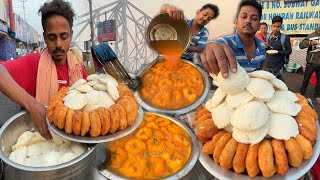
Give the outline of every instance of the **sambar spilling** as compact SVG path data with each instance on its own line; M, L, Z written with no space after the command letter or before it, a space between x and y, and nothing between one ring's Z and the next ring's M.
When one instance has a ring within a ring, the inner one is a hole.
M192 65L188 63L181 60L181 55L183 51L181 46L177 41L173 41L166 40L162 41L154 41L152 46L154 47L156 51L160 53L164 56L164 60L159 62L149 69L143 76L141 81L141 85L140 92L142 99L151 105L157 108L163 109L174 110L186 107L192 104L200 97L203 92L204 88L204 79L201 73Z

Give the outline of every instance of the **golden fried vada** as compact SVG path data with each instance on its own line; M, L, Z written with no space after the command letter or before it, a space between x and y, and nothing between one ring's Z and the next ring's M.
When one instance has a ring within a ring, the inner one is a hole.
M213 154L217 141L227 132L224 131L220 131L212 137L212 140L205 143L202 150L204 152L202 153L209 154L207 155Z
M85 136L90 129L90 120L89 111L87 110L83 110L83 119L81 125L81 136Z
M217 142L216 146L213 153L214 161L218 163L219 163L220 156L222 152L224 147L225 147L228 142L232 137L231 133L225 133Z
M296 117L295 119L298 124L309 129L313 134L317 134L317 127L315 122L304 117L298 116L300 117Z
M299 167L301 165L303 158L303 154L301 149L299 145L295 139L296 138L291 137L289 140L285 140L284 142L285 148L287 152L288 156L288 161L291 166L295 167Z
M108 109L110 116L110 124L109 133L113 133L116 132L119 126L120 120L120 116L118 111L116 111L118 110L113 107L115 106L112 106L108 108Z
M73 134L78 135L82 134L81 133L81 125L83 116L82 111L76 111L74 117L73 115L72 128Z
M99 135L105 135L107 134L109 130L111 125L111 120L109 119L111 119L109 111L105 107L101 107L97 109L97 111L99 115L101 122L101 134Z
M92 111L89 113L90 125L90 130L89 132L91 137L96 137L100 135L101 133L101 122L98 112L94 111Z
M298 134L295 139L296 139L296 140L300 147L302 151L303 157L303 159L309 159L311 158L313 154L313 150L311 142L302 136L303 135Z
M277 170L274 161L273 150L271 144L269 140L263 140L261 143L261 144L258 151L258 161L259 167L264 177L270 177L274 175L275 174Z
M258 160L258 154L259 148L261 143L260 143L250 146L249 147L246 158L246 168L247 172L250 177L254 177L258 175L260 171Z
M71 134L72 133L73 121L73 117L75 113L75 111L73 109L69 108L66 116L65 128L65 132L68 134Z
M273 150L274 160L275 158L275 163L277 171L277 173L283 176L287 173L289 168L287 155L285 149L284 145L282 140L274 139L272 139L271 144Z
M240 174L240 173L244 172L245 168L246 168L246 164L245 162L247 154L249 148L249 144L239 143L238 142L237 149L237 150L235 155L233 159L233 168L235 172Z
M60 109L59 114L57 120L57 126L59 129L63 129L65 128L66 116L68 111L68 107L64 106Z
M314 145L316 141L317 135L312 133L308 128L302 126L298 126L299 131L299 135L300 133L301 135L312 143L312 145Z
M233 164L232 162L233 162L234 155L236 154L238 142L233 138L231 138L227 143L225 147L223 149L219 158L220 165L223 169L227 170L232 168Z
M117 112L118 110L119 116L119 125L118 130L122 130L126 128L128 125L126 114L126 112L124 108L120 105L118 104L114 104L113 107L116 108Z

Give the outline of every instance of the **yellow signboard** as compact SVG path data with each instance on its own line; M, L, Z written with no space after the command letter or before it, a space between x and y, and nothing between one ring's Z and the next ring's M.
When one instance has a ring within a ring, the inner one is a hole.
M261 22L267 22L269 31L271 30L272 18L275 16L281 16L283 19L283 23L281 28L281 32L288 34L309 34L314 31L319 27L320 23L320 0L305 0L292 2L284 0L279 1L264 1L259 2L263 8Z

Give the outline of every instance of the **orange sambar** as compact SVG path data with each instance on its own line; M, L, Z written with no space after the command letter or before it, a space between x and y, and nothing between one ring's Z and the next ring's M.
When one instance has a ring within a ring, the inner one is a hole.
M170 175L180 170L190 158L192 148L190 139L186 132L179 126L167 118L153 114L145 114L142 122L135 133L113 142L107 147L111 154L110 160L105 167L120 175L125 177L141 179L159 179Z
M148 70L143 76L141 82L140 94L143 100L152 106L157 108L162 109L174 110L183 108L190 105L196 101L202 94L204 89L204 79L201 73L192 65L186 62L182 61L181 62L178 69L174 71L172 71L167 68L166 61L160 61Z

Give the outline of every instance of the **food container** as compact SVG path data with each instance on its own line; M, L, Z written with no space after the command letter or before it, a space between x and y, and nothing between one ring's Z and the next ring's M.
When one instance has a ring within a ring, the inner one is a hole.
M301 65L296 63L289 63L284 65L286 71L292 73L297 73L298 71L301 67Z
M231 180L235 179L240 180L246 180L251 179L248 175L242 174L238 174L233 171L230 170L226 171L208 155L205 154L201 152L200 155L199 160L206 170L210 173L217 178L225 180ZM269 179L279 179L288 180L298 179L308 172L316 162L319 156L320 150L320 142L318 137L316 144L313 147L313 157L307 160L303 160L301 165L298 168L290 167L288 171L285 175L286 176L281 176L278 174L276 174ZM256 180L263 180L268 179L260 175L253 178ZM317 124L318 131L318 135L320 133L320 129L319 123L315 123ZM202 148L203 144L199 143L202 150Z
M191 32L189 27L186 21L182 19L180 20L175 20L171 18L170 18L168 14L161 14L153 18L148 26L146 35L148 44L154 49L150 43L151 41L168 40L177 40L183 48L185 51L188 47L191 39Z
M24 111L17 114L12 117L1 127L0 132L1 146L0 157L4 163L4 179L12 179L16 180L20 179L27 180L35 179L39 180L46 179L55 179L59 180L70 179L84 180L93 179L94 175L95 146L96 145L88 145L87 150L83 154L72 160L68 162L58 165L46 167L33 167L21 165L16 163L12 161L8 158L11 152L11 148L16 142L18 138L23 132L32 130L34 127L29 115L27 112Z
M177 125L184 129L188 136L191 142L191 146L192 146L190 157L189 159L182 168L173 174L169 176L160 179L163 180L175 180L180 179L188 174L190 171L194 166L199 158L200 150L198 141L193 133L189 127L180 121L174 118L160 114L147 112L147 114L153 114L164 117L170 120ZM107 163L110 158L110 154L106 150L106 146L108 146L108 142L104 144L100 144L97 146L96 153L96 167L100 174L100 178L97 179L101 179L106 177L110 179L124 180L128 180L129 178L124 177L117 174L105 168Z
M139 90L134 92L135 97L137 101L142 107L148 111L169 114L175 115L173 114L183 114L191 111L198 107L205 99L211 87L211 82L209 82L208 74L202 69L191 61L183 60L185 62L190 64L196 68L202 75L203 76L205 85L204 84L204 89L200 97L193 103L188 106L184 107L180 109L172 110L156 108L157 107L152 106L143 100L141 95L140 94ZM163 60L163 56L159 56L156 60L146 66L138 72L137 76L141 79L146 72L154 65L159 62Z

